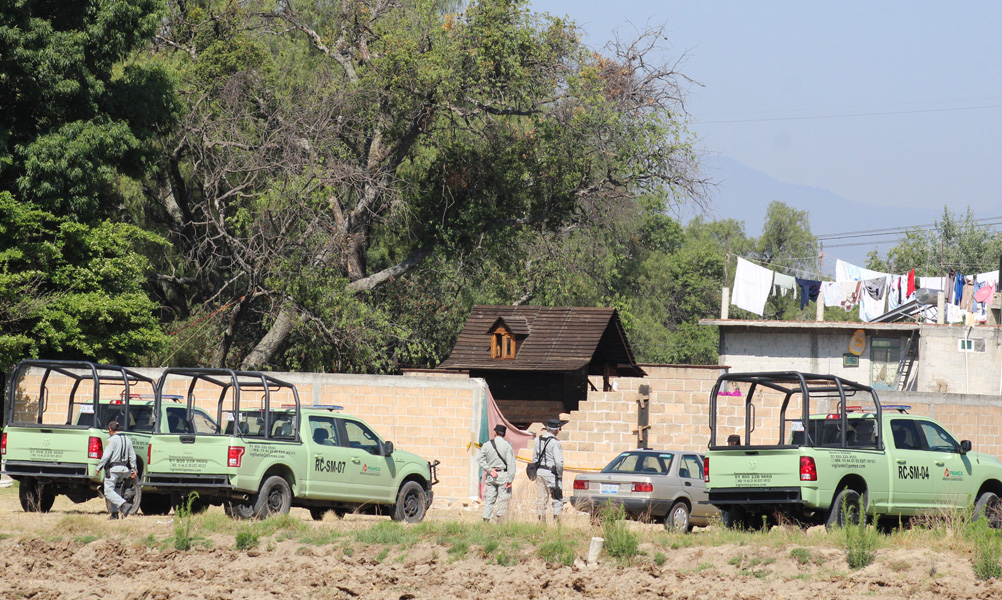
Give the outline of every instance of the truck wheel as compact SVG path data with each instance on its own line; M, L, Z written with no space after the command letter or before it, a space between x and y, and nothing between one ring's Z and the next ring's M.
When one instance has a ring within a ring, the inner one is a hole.
M829 510L829 514L826 523L826 528L839 527L849 524L856 525L860 524L861 514L861 498L859 492L846 488L837 494L833 503Z
M688 507L684 502L680 501L674 504L666 516L664 522L666 529L670 528L682 533L686 533L692 530L693 526L690 521L690 512Z
M974 521L983 517L987 518L990 526L996 529L1002 528L1002 502L996 494L991 492L985 492L980 495L975 504L974 511Z
M119 481L115 491L127 502L132 504L127 516L134 515L138 513L141 507L142 501L142 491L140 483L140 477L134 478L129 478ZM106 505L109 511L111 510L111 504L106 498Z
M252 501L248 503L240 503L232 501L224 503L224 511L226 515L234 519L249 519L254 518L255 512L254 507L256 500L252 499Z
M720 511L721 522L726 528L731 529L742 530L747 529L747 514L740 507L732 507L727 509L721 508Z
M283 515L288 514L291 508L292 498L291 488L282 476L271 476L266 479L260 489L255 507L256 516L263 519L273 515Z
M140 507L144 515L165 515L169 513L172 507L171 499L169 495L165 494L159 494L147 493L142 496L140 503Z
M396 521L402 521L410 523L420 522L424 517L426 509L426 496L424 488L418 483L414 481L408 481L401 486L391 518Z
M19 484L19 498L22 509L26 512L41 512L46 513L50 511L55 499L55 492L52 486L41 483L34 477L22 479Z
M327 513L332 513L336 515L339 520L345 516L345 511L342 509L327 507L310 507L309 510L312 518L317 521L322 521L324 517Z

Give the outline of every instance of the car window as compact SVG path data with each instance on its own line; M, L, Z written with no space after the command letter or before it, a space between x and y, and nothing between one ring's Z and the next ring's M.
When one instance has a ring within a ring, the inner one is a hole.
M673 454L667 453L658 454L646 453L623 453L617 457L604 468L602 472L615 473L634 473L667 474L671 464Z
M702 462L698 456L694 455L684 455L682 462L679 468L679 477L693 479L702 479L703 475L703 471Z
M378 454L380 445L378 437L372 431L362 424L358 422L349 420L344 420L344 426L347 438L347 445L350 447L363 449L372 454Z
M337 430L335 424L335 419L332 417L320 417L310 416L309 420L311 439L315 444L325 446L339 446Z
M206 433L210 434L218 432L218 427L214 420L206 413L198 409L195 409L192 414L192 420L194 427L195 433Z
M294 411L284 411L282 412L276 412L272 414L271 432L271 437L275 439L295 439L295 415Z
M951 434L941 427L934 423L920 420L919 425L923 433L929 450L940 452L959 452L959 445Z
M910 449L921 450L923 447L915 421L906 419L895 419L891 421L891 429L894 442L895 448L900 449Z

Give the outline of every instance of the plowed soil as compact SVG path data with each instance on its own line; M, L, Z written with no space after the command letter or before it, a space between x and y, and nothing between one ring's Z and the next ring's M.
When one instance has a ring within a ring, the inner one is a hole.
M812 558L804 565L789 553L797 545L735 543L675 548L644 542L641 556L625 566L604 558L596 565L585 565L580 555L575 566L545 565L532 546L520 548L511 566L503 566L474 548L456 561L445 546L428 539L406 549L355 542L347 553L345 543L311 544L274 534L250 550L236 550L233 535L209 534L190 551L177 551L162 542L173 534L173 517L137 516L121 521L107 521L102 500L75 505L60 497L49 514L22 513L13 487L0 490L0 599L66 599L89 598L128 599L319 599L372 600L518 598L730 599L761 600L808 598L815 600L858 598L971 599L1002 598L1002 582L975 579L969 553L937 548L881 548L875 562L862 570L849 571L842 548L806 541L824 532L803 533ZM306 510L294 509L291 515L313 527L368 528L385 518L351 515L338 522L313 522ZM480 519L476 507L457 503L430 510L428 520L475 522ZM560 527L586 535L600 535L602 530L592 530L587 516L570 514ZM657 531L658 525L632 524L640 531ZM712 536L712 529L696 530L691 536ZM662 553L661 565L653 558Z

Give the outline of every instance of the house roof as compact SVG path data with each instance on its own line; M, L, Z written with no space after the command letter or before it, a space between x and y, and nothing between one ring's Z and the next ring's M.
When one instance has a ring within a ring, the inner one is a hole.
M611 365L622 376L645 376L645 372L637 365L615 308L514 306L496 306L476 305L473 309L448 359L437 367L443 370L466 370L470 369L520 371L573 371L589 365L592 374L601 374L604 365ZM520 340L515 359L496 359L491 357L491 332L501 323Z

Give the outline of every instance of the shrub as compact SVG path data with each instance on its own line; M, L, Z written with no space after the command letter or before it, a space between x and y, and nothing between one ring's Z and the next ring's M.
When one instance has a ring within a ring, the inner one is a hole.
M984 580L995 578L1002 576L1002 566L999 565L1002 558L1002 538L997 530L992 529L987 519L978 519L969 525L969 534L973 547L974 554L973 569L977 578Z
M789 556L794 559L802 565L808 564L811 560L811 552L806 548L798 547L790 551Z
M607 505L602 508L600 515L603 525L605 544L604 543L605 552L610 556L622 561L629 560L638 554L639 542L637 535L630 531L626 519L625 511L622 506L611 507Z
M175 509L174 530L174 546L176 550L186 551L190 549L192 545L192 533L194 526L192 522L192 506L194 502L199 496L197 492L191 492L186 499L182 500Z
M236 533L236 549L241 550L246 550L258 546L259 542L259 536L255 533L249 530L246 530Z
M568 540L556 540L543 543L538 550L538 556L547 563L554 564L561 564L565 566L572 566L574 562L574 543Z
M849 568L855 570L868 566L873 562L876 556L876 549L879 539L879 533L874 525L867 525L865 517L861 517L858 523L847 523L844 528L845 543L847 552L847 560Z

